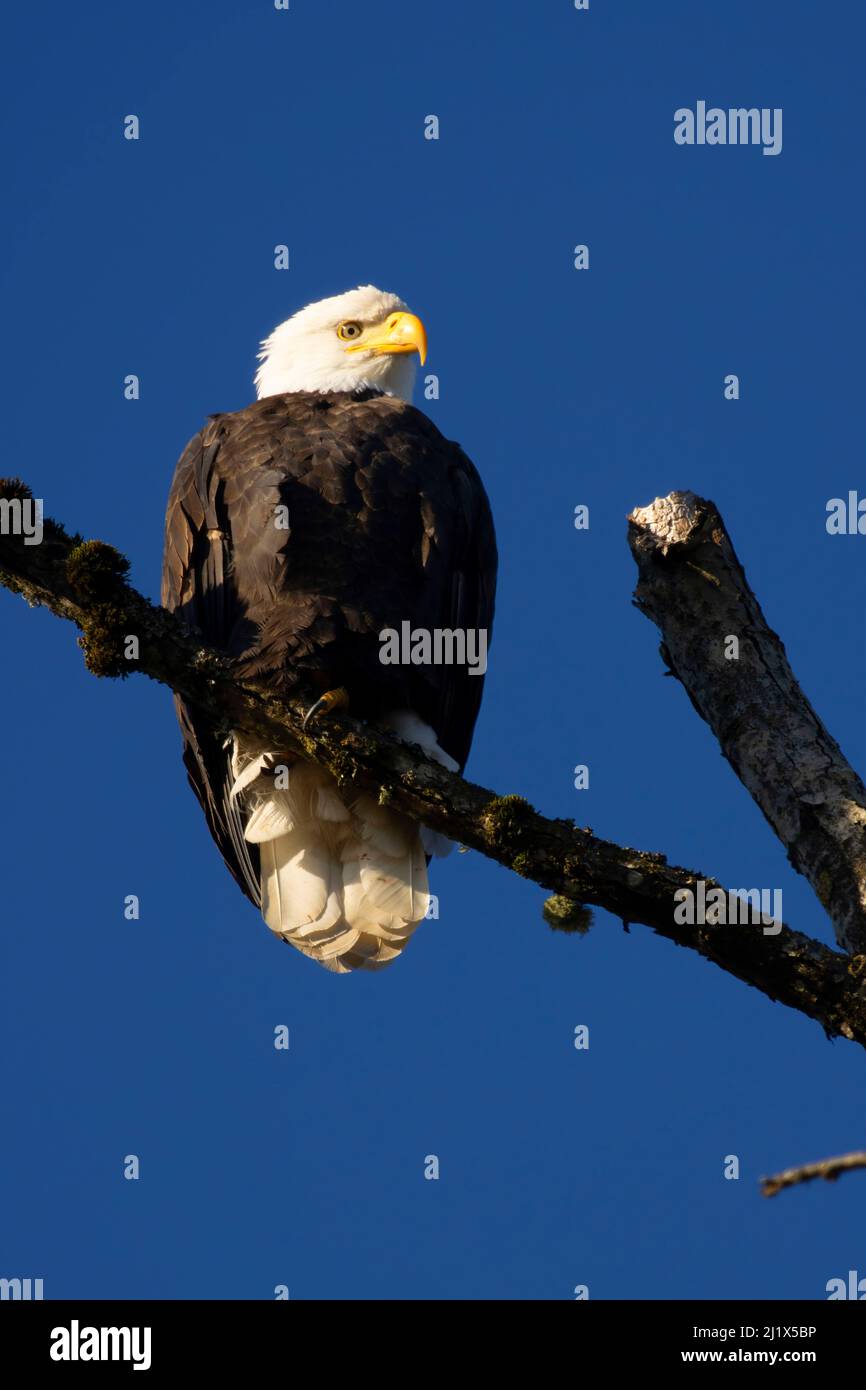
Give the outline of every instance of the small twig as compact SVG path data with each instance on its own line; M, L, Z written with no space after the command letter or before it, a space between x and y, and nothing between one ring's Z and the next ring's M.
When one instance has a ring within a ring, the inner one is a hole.
M792 1168L770 1177L760 1178L762 1195L766 1197L771 1197L788 1188L818 1179L830 1182L836 1181L842 1174L853 1170L866 1168L866 1152L859 1151Z

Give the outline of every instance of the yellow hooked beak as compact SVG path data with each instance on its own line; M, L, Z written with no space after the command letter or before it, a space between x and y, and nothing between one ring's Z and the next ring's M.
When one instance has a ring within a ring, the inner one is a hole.
M360 338L345 346L346 353L369 351L381 354L397 354L417 351L422 367L425 362L427 353L426 331L420 319L409 312L395 312L389 316L385 322L370 329Z

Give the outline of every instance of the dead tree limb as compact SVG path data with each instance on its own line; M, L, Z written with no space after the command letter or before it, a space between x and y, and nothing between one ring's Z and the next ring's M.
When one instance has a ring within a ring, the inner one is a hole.
M709 889L720 885L698 872L670 865L664 855L618 846L566 821L543 818L521 796L501 796L468 782L426 759L421 751L348 718L334 718L302 731L305 700L282 701L251 683L239 682L227 658L198 644L174 616L154 606L126 583L127 561L109 545L68 535L60 525L45 519L42 544L27 546L20 536L0 533L0 584L78 626L88 668L100 676L125 676L137 670L181 693L227 731L236 728L327 767L341 785L361 786L419 821L441 831L553 892L544 914L551 925L567 929L581 921L580 904L598 905L628 923L642 923L680 946L688 947L768 996L818 1021L829 1036L843 1036L866 1047L866 955L850 958L782 925L769 936L757 925L684 924L675 919L675 894L704 882ZM0 484L0 498L27 498L27 489L19 482ZM130 635L137 638L137 655L128 657Z
M866 1168L866 1152L861 1151L830 1158L788 1169L775 1175L761 1179L761 1192L766 1197L771 1197L788 1188L818 1179L822 1179L829 1182L835 1181L846 1172Z
M676 492L630 515L629 542L640 573L634 602L661 629L662 656L672 674L681 681L696 710L711 727L724 754L786 848L790 862L810 883L833 923L840 947L853 953L866 951L866 789L796 682L779 636L768 626L715 505L688 492Z

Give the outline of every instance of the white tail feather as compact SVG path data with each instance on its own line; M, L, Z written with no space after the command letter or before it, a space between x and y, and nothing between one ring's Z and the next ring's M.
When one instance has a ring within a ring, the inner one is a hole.
M242 736L235 736L232 757L232 799L239 798L248 814L244 838L260 846L262 915L271 930L331 971L344 974L354 969L379 970L399 955L430 906L423 827L365 795L345 801L333 779L322 768L250 747ZM395 716L390 726L419 743L442 762L452 763L439 749L432 731L413 715Z

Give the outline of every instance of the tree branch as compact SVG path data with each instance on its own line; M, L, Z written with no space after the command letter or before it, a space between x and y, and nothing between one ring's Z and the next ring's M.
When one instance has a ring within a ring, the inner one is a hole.
M544 909L549 924L568 930L582 924L581 904L598 905L629 923L642 923L679 945L688 947L769 996L818 1021L830 1037L840 1035L866 1046L866 956L848 957L786 927L766 936L759 926L687 924L675 921L675 893L704 881L709 889L720 885L697 872L670 865L663 855L622 847L575 827L571 821L544 819L520 796L499 796L428 762L421 751L351 719L334 717L302 731L305 700L284 701L251 683L237 681L229 659L198 644L174 616L152 605L126 583L127 562L110 546L68 535L60 525L45 520L42 544L27 546L19 535L0 534L0 584L79 626L88 669L101 676L125 676L135 669L174 689L203 710L227 732L234 727L322 765L344 786L362 787L417 820L439 830L555 893ZM0 483L0 498L27 498L27 489L18 482ZM127 659L130 635L138 638L138 657Z
M762 1196L771 1197L788 1188L818 1179L833 1182L845 1173L857 1169L866 1168L866 1152L854 1152L789 1169L770 1177L760 1179Z
M787 849L789 860L808 880L833 921L839 945L850 952L866 952L866 789L796 682L779 637L768 626L715 505L688 492L677 492L631 514L628 539L640 574L634 602L659 627L664 642L660 651L671 673L681 681L694 706L716 735L723 753Z

